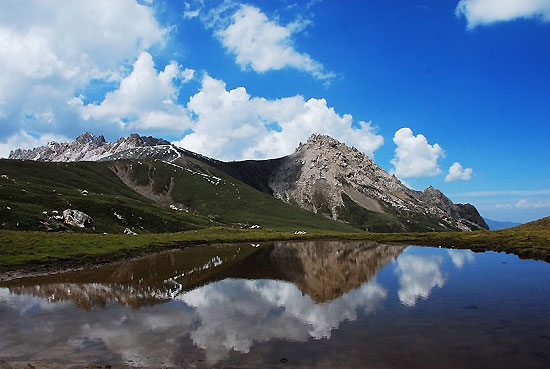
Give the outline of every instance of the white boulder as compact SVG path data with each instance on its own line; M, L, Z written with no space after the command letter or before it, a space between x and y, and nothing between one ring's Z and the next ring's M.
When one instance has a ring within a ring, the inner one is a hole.
M83 212L78 210L71 209L67 209L63 211L63 219L65 224L77 227L84 228L94 228L94 221L90 216Z
M136 235L138 234L134 232L129 228L125 228L124 233L124 234L129 235Z

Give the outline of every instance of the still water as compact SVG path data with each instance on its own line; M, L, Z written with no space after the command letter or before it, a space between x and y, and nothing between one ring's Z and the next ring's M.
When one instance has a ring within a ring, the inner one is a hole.
M136 260L87 270L13 281L0 286L0 359L12 362L33 362L45 367L66 366L85 367L90 361L101 365L149 367L349 368L550 368L550 264L492 252L480 253L462 250L378 244L370 242L312 241L308 242L284 242L197 247L150 256Z

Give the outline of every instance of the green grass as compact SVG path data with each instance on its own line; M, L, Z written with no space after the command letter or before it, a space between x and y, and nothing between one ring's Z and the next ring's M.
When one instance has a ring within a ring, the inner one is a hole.
M313 232L306 235L295 235L294 233L271 230L239 230L221 227L167 234L144 234L136 236L7 231L0 231L0 271L4 272L17 269L34 270L43 270L88 265L107 262L154 252L194 245L206 244L301 239L331 239L371 240L386 243L409 244L423 246L439 246L471 249L475 251L495 251L513 253L523 258L532 258L550 261L550 227L527 226L495 231L404 233L363 233Z
M243 224L250 225L258 224L265 228L291 231L302 229L309 231L319 230L347 232L355 232L359 230L346 224L332 220L278 200L271 196L255 189L217 169L208 166L204 163L196 163L196 166L186 165L194 174L161 162L143 163L144 166L153 164L155 168L154 179L161 183L168 183L172 177L175 183L171 196L174 202L183 204L199 214L214 220L223 225L238 227ZM217 185L210 182L213 177L205 178L199 172L222 179ZM132 166L136 167L135 160Z
M80 210L91 216L96 224L95 230L70 229L75 232L110 233L122 233L126 227L138 233L168 233L205 228L213 226L248 227L257 223L264 228L292 231L297 230L322 230L348 232L359 230L349 225L334 221L282 202L243 183L203 163L186 163L191 172L160 161L148 160L121 160L116 163L131 167L131 177L137 186L145 187L150 185L152 192L160 197L165 196L171 182L175 184L168 197L159 202L143 196L122 182L110 168L112 163L104 162L50 163L10 160L0 160L0 175L5 175L9 178L0 178L0 229L15 230L45 230L41 222L48 220L44 211L51 215L53 210L61 211L68 208ZM170 210L170 203L181 204L190 212ZM222 179L217 185L211 184L212 178L198 173L213 175ZM115 212L124 219L117 219ZM81 190L88 192L85 196Z
M60 266L74 266L106 262L153 252L182 247L189 245L279 240L307 238L307 235L296 235L290 232L255 230L238 230L230 228L216 227L214 228L176 233L150 234L141 234L137 236L64 233L50 233L27 231L0 231L0 271L14 270L20 268L36 269ZM324 237L332 235L323 233L316 233L308 237Z
M70 208L82 211L92 216L96 225L95 232L121 233L128 227L139 233L146 232L173 232L209 227L212 223L206 218L183 212L175 212L167 206L157 203L140 195L122 183L105 163L45 163L25 161L0 160L0 175L9 176L0 178L0 229L25 230L43 230L42 222L46 221L48 216L43 214L44 210L50 216L55 209L60 213L65 209ZM72 228L76 232L91 232L91 230ZM115 212L124 219L117 219ZM85 195L80 191L85 190L89 193Z

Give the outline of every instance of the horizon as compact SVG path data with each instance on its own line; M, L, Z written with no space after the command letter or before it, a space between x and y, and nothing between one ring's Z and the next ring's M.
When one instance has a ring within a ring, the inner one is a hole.
M326 1L185 1L178 4L157 0L84 1L77 3L11 1L0 3L0 59L5 67L0 75L0 158L17 148L27 149L55 141L68 141L86 131L113 141L132 133L163 138L186 149L221 160L267 159L287 155L314 133L326 134L363 152L413 190L433 185L455 202L474 204L482 215L492 220L523 223L550 215L550 177L547 169L550 105L550 3L527 0L522 8L510 0L495 8L490 0L455 0L446 2L400 1L389 4L371 2L337 4Z

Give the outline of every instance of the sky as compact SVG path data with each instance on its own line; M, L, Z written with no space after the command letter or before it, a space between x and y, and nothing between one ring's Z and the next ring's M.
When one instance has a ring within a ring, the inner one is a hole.
M14 148L32 148L53 140L69 142L85 131L113 140L135 133L165 138L184 148L222 160L263 159L288 155L314 132L329 135L370 155L376 163L414 189L421 190L430 185L440 189L454 201L474 203L482 215L494 220L524 222L550 215L549 132L550 128L550 0L443 0L347 1L315 0L226 1L98 0L65 1L51 0L2 0L0 8L0 157L7 157Z

